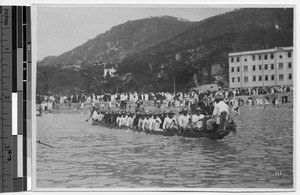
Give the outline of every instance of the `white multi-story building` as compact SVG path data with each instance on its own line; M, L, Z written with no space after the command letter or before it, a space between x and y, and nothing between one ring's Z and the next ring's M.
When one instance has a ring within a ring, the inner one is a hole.
M229 87L232 88L253 87L270 86L274 86L293 85L293 47L281 47L279 48L269 49L250 51L231 53L229 53Z

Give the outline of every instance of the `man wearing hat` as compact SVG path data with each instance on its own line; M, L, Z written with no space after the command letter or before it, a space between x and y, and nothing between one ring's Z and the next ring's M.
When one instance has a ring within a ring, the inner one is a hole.
M175 116L175 112L171 110L172 111L169 111L168 115L164 120L163 125L163 129L166 130L171 131L178 130L178 123L174 116Z
M158 113L156 112L154 112L153 117L152 116L151 121L150 130L154 130L157 131L161 130L160 126L162 122L160 118L158 117Z
M134 119L134 112L128 112L128 117L126 121L126 127L128 128L132 128L133 127Z
M179 126L181 129L181 130L185 131L189 129L191 129L189 124L190 120L190 116L188 114L189 109L187 107L183 107L182 112L181 110L181 114L178 118L178 122Z
M137 129L139 125L139 120L141 117L141 113L139 112L137 112L134 117L133 122L133 127Z
M195 114L193 114L191 120L193 127L193 128L195 131L199 131L201 130L204 117L204 116L205 115L201 114L202 109L199 107L198 106L195 110Z
M145 113L141 113L141 117L139 118L138 125L138 129L140 129L144 130L145 117Z
M151 119L152 115L151 112L147 111L146 114L145 120L143 125L145 125L141 128L144 130L150 130L152 121Z
M222 93L217 93L215 97L215 100L216 104L215 104L213 112L212 117L211 119L207 120L206 125L207 123L207 130L213 130L215 124L219 125L220 123L220 115L224 110L227 114L228 116L229 112L229 109L227 104L223 101L224 97Z
M160 115L159 117L162 123L161 122L160 129L163 129L163 124L166 117L167 119L167 112L165 109Z

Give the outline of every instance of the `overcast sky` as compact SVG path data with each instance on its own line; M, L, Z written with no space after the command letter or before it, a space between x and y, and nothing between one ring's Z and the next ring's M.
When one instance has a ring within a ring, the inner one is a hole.
M183 18L192 21L199 21L209 17L230 11L231 11L235 8L222 8L178 7L171 6L165 7L145 7L145 5L142 7L132 7L127 6L119 7L64 7L37 7L37 56L38 60L42 60L45 57L51 55L59 55L76 47L84 43L89 39L93 38L97 35L105 32L114 26L128 21L129 20L134 20L144 18L150 16L155 16L168 15Z

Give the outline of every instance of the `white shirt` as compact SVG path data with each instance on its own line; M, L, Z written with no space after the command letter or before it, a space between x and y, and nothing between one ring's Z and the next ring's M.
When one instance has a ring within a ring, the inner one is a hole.
M98 113L98 121L102 121L104 116L104 115L100 113L99 115Z
M201 128L202 126L202 121L199 121L199 120L204 118L204 115L200 114L199 116L195 114L193 116L192 114L192 119L191 120L193 124L194 122L194 127L196 127Z
M147 119L148 118L145 118L144 125L142 129L150 129L151 127L151 118Z
M217 120L216 123L219 124L220 122L219 118L220 114L224 111L228 113L226 114L229 114L229 110L228 105L223 101L221 101L215 105L213 113L214 116L217 116Z
M126 123L127 128L128 127L132 126L134 119L134 117L128 117Z
M178 122L180 127L186 127L188 125L190 117L191 116L187 115L186 116L182 114L182 116L181 114L178 118Z
M95 119L98 119L98 114L96 110L95 109L92 115L92 117L95 121Z
M140 118L138 124L138 128L143 129L144 129L145 117L144 119Z
M160 129L160 125L162 122L160 118L159 117L155 118L157 119L151 118L151 126L150 130L159 130Z
M128 116L123 117L123 116L119 118L119 121L118 126L120 127L124 125L126 125L127 117Z
M168 117L166 117L163 124L163 128L164 130L168 128L172 128L177 126L175 125L178 125L178 123L175 118L174 116L172 119Z

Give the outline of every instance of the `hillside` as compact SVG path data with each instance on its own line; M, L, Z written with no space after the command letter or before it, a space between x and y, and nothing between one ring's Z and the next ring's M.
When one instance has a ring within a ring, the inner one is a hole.
M78 85L84 91L90 92L99 88L105 91L115 92L117 82L119 91L126 91L130 90L141 91L172 91L175 76L177 90L185 91L194 86L193 77L196 73L198 81L202 84L217 82L226 86L228 79L228 53L232 52L282 47L293 45L293 9L273 8L245 8L212 17L199 22L189 22L166 16L132 21L117 26L69 52L57 57L49 57L43 60L39 65L72 63L81 59L85 62L92 62L100 60L118 64L117 72L119 76L110 80L106 80L104 84L96 83L106 79L98 76L97 80L83 77L82 74L64 73L72 75L73 81L54 83L50 83L61 78L55 78L57 74L38 76L38 80L42 81L40 91L53 91L56 86L68 88L68 83L72 83L73 87ZM214 64L220 65L220 69L216 75L211 75L211 69ZM89 72L99 71L97 67L93 68ZM61 81L65 79L63 75ZM56 90L60 92L61 88Z
M163 83L172 82L174 75L177 79L177 84L185 87L189 87L193 85L192 79L195 72L202 85L216 81L214 76L210 75L212 64L220 64L221 68L219 76L221 84L226 84L228 77L228 53L232 52L252 50L289 46L293 45L293 9L240 9L224 14L212 17L200 22L192 28L178 35L171 39L156 45L146 50L128 57L124 61L119 68L119 74L123 74L130 70L133 74L138 83L146 78L151 78L148 84L155 83L159 87ZM142 63L144 67L139 67Z
M77 62L92 63L99 61L108 63L119 62L129 54L133 54L144 50L173 37L194 25L195 23L173 17L167 16L163 16L159 17L150 17L143 19L131 21L113 27L109 30L101 34L72 50L56 57L56 56L45 57L42 61L38 62L38 65L59 65L72 64Z

